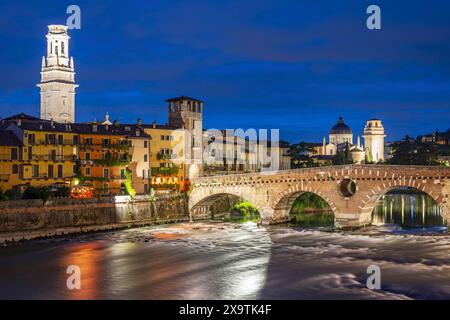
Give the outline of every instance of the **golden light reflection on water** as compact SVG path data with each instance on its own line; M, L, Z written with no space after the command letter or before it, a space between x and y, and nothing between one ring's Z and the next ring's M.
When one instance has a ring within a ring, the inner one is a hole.
M95 299L102 296L101 287L99 281L103 278L102 274L103 272L102 267L103 253L101 244L97 242L93 242L84 244L67 247L68 253L64 255L62 263L64 267L63 291L65 290L67 299ZM67 267L72 265L75 265L79 267L81 272L81 289L69 290L66 285L66 281L70 274L66 274Z

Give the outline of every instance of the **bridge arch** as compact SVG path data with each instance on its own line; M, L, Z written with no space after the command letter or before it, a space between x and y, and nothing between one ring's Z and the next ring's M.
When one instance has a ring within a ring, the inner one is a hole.
M219 215L227 213L231 210L232 206L238 203L243 201L247 201L251 203L260 211L262 210L252 201L251 197L245 197L241 194L237 193L225 192L220 192L213 194L207 195L201 198L196 200L190 201L189 209L190 215L192 220L196 220L200 219L211 218L215 215Z
M372 221L372 217L373 211L377 202L384 196L390 192L407 188L411 189L424 194L432 198L440 208L440 215L446 220L448 225L450 226L450 211L447 205L445 197L442 193L441 189L432 184L424 184L412 185L411 180L409 183L407 182L400 183L386 187L387 186L377 186L371 189L371 196L366 196L366 198L361 201L361 206L359 207L361 210L361 215L360 220L367 221Z
M333 214L335 214L336 207L332 200L319 190L311 188L304 188L300 185L294 185L287 189L282 192L276 197L271 205L275 217L285 217L285 221L289 219L289 215L295 201L298 198L303 194L307 193L311 193L319 197L325 201L328 205Z

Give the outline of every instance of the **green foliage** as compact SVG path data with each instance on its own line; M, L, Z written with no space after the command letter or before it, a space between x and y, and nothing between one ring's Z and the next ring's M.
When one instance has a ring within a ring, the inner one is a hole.
M322 210L329 209L329 205L328 204L325 200L313 193L307 192L299 196L294 202L292 206L291 213L295 215L303 213L306 211L311 210L317 209Z
M151 168L151 172L152 176L161 175L173 175L178 174L179 170L178 166L173 166L175 167L153 167Z
M417 140L414 140L407 135L403 140L393 143L391 147L392 149L393 157L389 160L389 164L400 165L437 165L439 164L437 160L439 153L439 146L433 143L423 143Z
M158 152L156 156L157 156L157 160L169 160L171 159L170 155L165 154L160 152Z
M133 189L132 180L132 174L131 170L127 169L126 172L126 177L125 186L128 196L129 194L132 198L133 197L136 195L136 192L134 188Z
M5 201L6 200L16 200L20 199L20 193L18 189L17 188L13 188L13 189L8 190L4 192Z
M319 165L314 162L312 158L307 155L307 152L312 152L317 144L302 141L297 144L291 145L289 153L291 157L291 164L292 168L296 168L315 167Z
M8 200L8 199L4 193L2 189L0 189L0 201L3 201Z
M254 215L258 215L259 213L257 209L254 205L247 201L244 201L234 205L231 210L233 211L237 211L238 212L245 217L251 216Z
M48 188L46 187L36 187L28 186L22 195L22 199L42 199L45 204L51 196L52 194Z
M295 218L295 222L300 225L305 226L333 226L334 224L334 215L331 213L316 213L312 214L297 214Z
M349 145L348 143L344 151L338 151L335 156L334 156L332 161L333 163L333 165L338 165L353 164L353 160L350 152Z
M95 165L104 166L124 166L129 165L131 161L131 157L127 155L124 160L113 158L107 157L105 154L105 159L97 159L93 160L93 161Z

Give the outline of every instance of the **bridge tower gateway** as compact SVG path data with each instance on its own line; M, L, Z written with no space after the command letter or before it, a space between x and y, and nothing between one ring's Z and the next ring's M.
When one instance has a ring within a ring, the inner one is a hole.
M188 176L190 180L194 179L202 174L202 165L203 163L202 156L203 110L203 101L193 98L185 96L181 96L176 98L168 99L169 121L169 125L185 130L186 134L185 145L186 156L185 154L186 167L188 171Z
M52 120L63 123L67 122L71 123L75 122L75 90L78 86L75 82L75 75L73 59L69 54L69 38L67 26L62 25L48 25L47 44L47 56L42 58L41 81L37 86L40 88L40 97L41 101L40 110L40 115L41 119Z
M384 128L381 122L381 120L377 119L368 120L364 129L364 135L366 151L366 156L368 161L378 163L376 162L384 161L384 141L385 135Z

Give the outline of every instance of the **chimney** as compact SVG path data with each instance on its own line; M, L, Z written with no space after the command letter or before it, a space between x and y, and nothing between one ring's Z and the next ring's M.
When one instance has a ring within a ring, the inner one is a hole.
M141 126L142 124L142 120L143 119L139 118L137 120L137 125Z
M92 132L97 132L97 124L93 124L92 127Z

